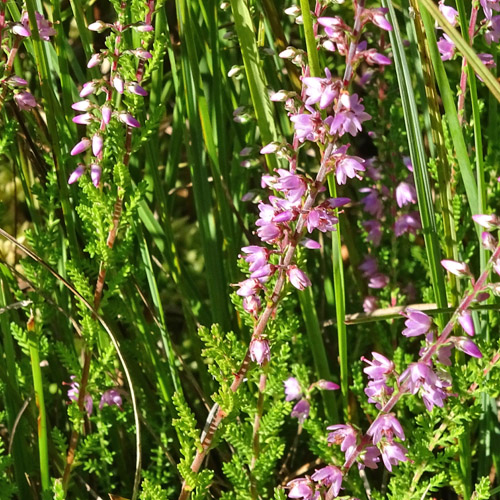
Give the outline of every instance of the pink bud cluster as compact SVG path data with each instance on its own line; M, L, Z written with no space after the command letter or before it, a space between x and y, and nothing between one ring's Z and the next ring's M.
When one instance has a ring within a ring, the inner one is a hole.
M89 167L82 163L73 171L68 180L69 185L74 183L89 169L92 182L96 188L100 185L107 128L113 118L131 128L141 127L139 121L126 110L113 110L113 97L117 94L121 95L125 93L145 97L149 93L136 81L127 81L120 72L119 63L121 57L129 55L135 56L139 61L139 68L142 62L152 57L151 53L142 47L131 50L122 50L121 46L122 34L128 29L133 29L140 32L146 32L154 30L151 24L141 22L127 25L123 25L120 21L110 24L98 20L88 26L91 31L102 32L109 29L116 34L114 51L104 50L92 55L87 65L88 69L100 65L107 58L111 63L109 74L103 76L84 83L79 95L83 100L73 103L72 108L76 111L82 113L73 118L73 122L88 127L90 138L84 136L73 148L70 153L73 157L91 149L92 157ZM91 97L104 94L106 100L101 104L97 104ZM142 71L138 69L136 76L137 80L142 79Z
M14 101L21 110L29 111L38 105L33 95L26 89L28 82L24 79L18 76L12 74L13 65L22 39L32 36L27 12L23 12L19 22L6 22L5 17L5 1L0 4L0 46L5 34L10 33L12 36L11 44L5 46L8 57L3 70L3 74L0 78L0 103L4 100L8 92L12 93ZM56 34L51 23L44 18L42 14L35 12L38 33L41 40L49 41L51 36Z

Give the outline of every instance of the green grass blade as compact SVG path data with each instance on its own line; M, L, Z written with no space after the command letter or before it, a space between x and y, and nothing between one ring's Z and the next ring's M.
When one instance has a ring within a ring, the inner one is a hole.
M383 5L389 8L388 18L394 29L389 33L394 55L394 60L402 101L405 123L408 136L408 141L413 167L419 207L420 212L430 274L435 297L438 307L445 307L447 303L446 288L441 263L441 255L437 231L431 189L427 169L426 157L420 128L418 112L412 86L412 77L409 70L397 19L391 1L383 0ZM444 324L442 316L439 323Z
M231 5L237 33L252 101L261 135L262 146L274 141L278 138L272 107L267 93L265 76L262 72L253 23L246 2L241 0L231 0ZM278 164L275 155L266 155L266 160L270 169L278 168Z

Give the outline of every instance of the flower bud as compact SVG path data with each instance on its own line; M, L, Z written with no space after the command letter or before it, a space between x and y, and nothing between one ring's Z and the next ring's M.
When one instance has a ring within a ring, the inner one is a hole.
M466 338L460 337L451 338L458 349L473 357L482 358L482 354L476 344L472 341Z
M467 264L462 262L459 262L452 260L445 259L441 261L441 265L449 272L459 277L471 276L471 273Z
M102 118L102 123L103 121L104 125L108 125L111 119L112 113L112 111L110 107L106 105L104 105L101 110Z
M149 32L154 30L153 26L149 24L143 23L145 22L142 22L138 23L134 24L136 25L132 25L132 28L139 32Z
M100 64L102 55L99 53L94 53L89 60L88 65L87 63L87 68L92 68Z
M113 77L112 84L115 89L116 89L119 94L123 94L124 90L124 82L122 78L118 75Z
M92 149L93 155L97 157L101 157L102 156L103 144L103 137L99 134L95 134L92 138Z
M118 119L123 123L131 127L136 127L134 128L140 127L140 123L131 115L127 113L121 113L118 115Z
M99 187L99 186L102 170L100 166L96 164L92 164L91 166L91 170L90 174L93 185L97 188Z
M148 95L148 92L143 88L136 82L131 82L127 84L127 90L131 93L136 95L143 96L143 97Z
M94 119L94 116L90 113L84 113L73 118L72 121L75 123L83 125L87 125L91 123Z
M7 85L11 87L24 87L28 85L27 81L15 75L9 77L6 81Z
M83 164L79 164L77 168L72 172L68 180L68 184L72 184L76 182L83 174L85 170L85 166Z
M19 93L14 94L14 99L21 110L30 110L37 105L36 101L33 95L30 92L24 91Z
M91 144L90 140L86 138L84 138L78 143L77 143L71 151L70 153L72 157L73 156L77 155L85 151L90 148Z
M88 28L89 30L98 32L102 32L111 26L111 25L104 22L100 20L97 20L89 25Z
M469 336L473 336L475 335L475 331L473 319L471 314L469 311L465 311L458 316L458 321L464 330Z
M496 215L482 214L472 215L472 219L478 224L488 230L491 230L500 227L500 219Z
M303 290L312 284L306 274L295 265L290 265L287 270L287 274L290 282L296 289Z
M82 100L84 101L79 101L71 105L72 109L77 111L84 112L88 111L92 106L92 103L88 100Z
M337 390L341 387L340 386L333 382L321 379L316 384L320 389L325 390Z
M484 248L488 250L493 252L495 249L498 243L494 237L489 232L485 231L483 231L481 237L482 237L482 241Z
M80 97L84 98L94 93L96 89L96 83L92 81L83 84L82 90L80 92Z

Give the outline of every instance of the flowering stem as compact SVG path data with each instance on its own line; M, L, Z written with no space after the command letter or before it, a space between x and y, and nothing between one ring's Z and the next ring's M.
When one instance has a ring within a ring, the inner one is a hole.
M329 143L325 150L322 162L314 183L302 208L302 212L298 219L296 227L287 250L281 261L276 282L271 295L268 299L266 307L260 316L254 328L251 341L260 338L263 334L269 321L274 315L277 309L286 280L286 270L291 263L295 253L298 242L305 228L306 219L305 215L314 205L320 187L324 184L328 170L327 163L333 150L333 143ZM201 450L197 450L195 457L191 465L191 470L196 473L200 468L213 440L215 433L221 422L228 414L221 408L214 412L210 412L204 427L207 431L201 443ZM234 378L229 390L236 393L250 366L250 349L249 347L239 369ZM178 500L184 500L189 497L190 487L185 480Z
M458 307L444 328L434 344L433 344L417 362L426 364L430 361L432 357L442 345L446 343L455 326L459 315L468 309L476 296L484 287L489 274L491 265L500 258L500 245L498 245L491 257L486 268L475 283L472 291L463 298ZM410 373L400 379L398 388L379 412L379 416L383 414L389 413L403 395L409 392ZM343 469L347 472L368 443L372 441L369 435L376 424L377 419L375 419L356 448L355 452L351 455L344 465Z

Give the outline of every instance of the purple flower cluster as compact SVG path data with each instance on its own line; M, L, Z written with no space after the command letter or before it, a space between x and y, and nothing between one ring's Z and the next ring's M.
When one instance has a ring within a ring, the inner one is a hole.
M109 389L104 391L100 399L99 410L103 409L104 405L116 406L122 410L122 398L119 390L115 389ZM72 374L70 383L63 382L63 384L69 386L67 393L69 400L73 402L78 402L80 384L76 380L76 376ZM84 397L84 408L88 415L91 416L93 412L93 397L87 392Z
M493 16L494 11L500 11L500 5L499 0L479 0L484 14L484 18L481 22L481 28L484 33L486 43L489 45L500 42L500 15ZM438 46L443 62L453 58L455 54L455 44L444 32L438 41ZM439 8L441 12L450 24L455 27L458 22L458 11L452 7L444 4L444 0L439 0ZM490 67L495 65L494 60L492 55L487 53L477 54L484 64ZM473 6L471 18L474 22L472 28L475 28L478 7Z
M0 46L6 32L10 32L13 36L12 47L5 46L8 57L3 70L3 74L0 78L0 104L4 100L8 92L12 93L14 101L21 110L28 111L36 107L37 103L33 95L26 89L28 82L24 79L18 76L12 74L13 66L21 40L31 36L31 31L29 22L28 13L24 11L19 22L6 22L5 17L5 2L0 3ZM37 27L40 38L45 41L49 41L51 36L57 34L50 22L43 17L39 12L35 12Z
M89 169L92 182L96 188L100 185L107 127L113 118L131 128L141 127L139 121L126 110L113 110L113 98L115 94L128 94L143 97L148 95L147 91L136 81L127 81L120 72L119 63L121 57L132 55L139 60L139 66L143 61L151 58L152 54L141 47L131 50L122 50L121 41L123 33L128 29L134 29L140 32L152 31L153 27L149 24L143 23L136 23L129 25L123 25L119 20L113 24L96 21L88 26L88 30L101 32L110 28L116 35L114 51L104 50L92 55L87 65L88 69L102 64L105 58L111 60L110 73L99 78L84 83L79 95L83 100L73 103L72 108L76 111L82 113L73 118L73 122L88 127L90 138L84 136L73 148L70 153L73 157L91 149L92 157L89 168L85 164L79 164L69 177L68 183L71 184L75 182ZM102 104L97 104L91 97L102 94L106 97ZM142 73L138 69L136 77L139 81L142 77Z
M339 386L333 382L325 380L320 380L314 383L305 391L303 391L298 380L294 377L290 377L284 381L285 399L287 401L299 400L292 409L291 416L298 419L301 424L309 416L310 408L310 404L308 400L313 389L317 388L323 390L338 390Z

